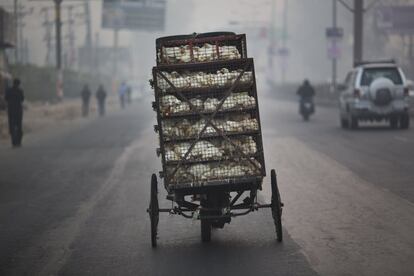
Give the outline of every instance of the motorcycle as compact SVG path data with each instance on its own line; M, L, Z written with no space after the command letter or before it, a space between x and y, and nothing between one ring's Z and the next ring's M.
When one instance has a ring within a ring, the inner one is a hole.
M300 101L300 113L305 121L308 121L311 114L312 115L315 111L314 103L312 98L302 98Z

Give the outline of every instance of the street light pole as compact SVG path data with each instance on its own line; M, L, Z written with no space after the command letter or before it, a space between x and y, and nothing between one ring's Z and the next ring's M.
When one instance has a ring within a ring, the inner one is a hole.
M362 61L363 53L363 26L364 4L364 0L354 0L354 65L357 63Z
M61 68L61 21L61 6L62 0L54 0L55 6L55 17L56 37L56 66L59 71Z

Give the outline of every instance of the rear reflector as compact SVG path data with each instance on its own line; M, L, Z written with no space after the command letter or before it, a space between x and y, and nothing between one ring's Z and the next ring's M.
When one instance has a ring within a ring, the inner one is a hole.
M352 95L356 98L360 98L361 94L361 91L358 89L354 89L354 94Z
M404 96L409 96L409 88L407 87L405 88L404 89Z

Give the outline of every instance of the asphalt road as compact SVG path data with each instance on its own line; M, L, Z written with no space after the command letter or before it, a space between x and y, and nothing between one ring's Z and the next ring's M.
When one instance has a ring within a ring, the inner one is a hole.
M296 103L277 100L270 89L263 89L260 103L267 169L276 168L282 196L285 206L283 219L285 239L282 245L276 242L273 222L269 210L264 210L236 219L222 230L214 231L211 244L201 244L199 222L168 215L161 215L159 227L159 246L155 251L150 247L149 220L145 211L149 200L149 181L151 173L160 171L160 163L155 154L157 139L152 129L156 117L150 108L150 99L113 113L104 118L87 120L70 127L54 129L41 134L27 135L23 148L16 150L0 144L0 275L268 275L414 275L414 188L414 130L393 131L381 126L365 127L357 131L344 131L339 128L336 109L318 107L316 115L307 124L298 116ZM267 180L259 201L269 201L270 190ZM170 206L161 192L160 205Z

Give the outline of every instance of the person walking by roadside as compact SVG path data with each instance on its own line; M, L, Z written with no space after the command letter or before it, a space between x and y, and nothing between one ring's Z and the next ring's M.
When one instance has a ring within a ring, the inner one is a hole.
M89 105L90 101L91 93L89 89L88 85L84 85L84 86L81 92L82 104L82 115L83 117L87 117L89 114Z
M98 111L100 116L104 116L105 114L105 103L107 94L102 85L100 85L96 93L96 97L98 104Z
M124 82L122 82L119 88L118 95L119 93L120 105L123 110L125 107L125 102L126 100L128 87L126 83Z
M132 100L132 89L130 85L127 85L127 103L130 104L131 104Z
M20 147L21 145L23 133L22 129L23 111L24 92L20 87L20 79L14 79L12 87L6 90L5 99L7 103L8 110L8 114L9 132L11 137L12 147Z

